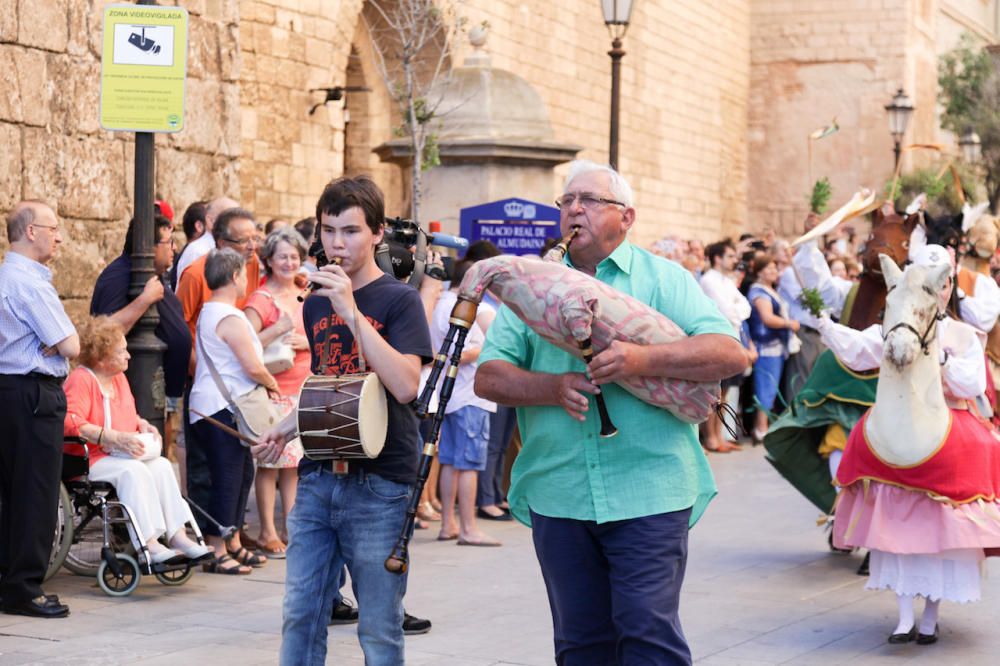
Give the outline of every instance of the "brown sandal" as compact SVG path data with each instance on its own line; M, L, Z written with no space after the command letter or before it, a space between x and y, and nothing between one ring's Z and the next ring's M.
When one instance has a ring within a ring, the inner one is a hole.
M267 558L262 555L252 553L244 547L240 547L237 551L229 550L227 546L227 551L230 556L241 564L256 568L264 566L267 562Z
M227 567L221 566L227 562L236 560L226 553L202 564L203 572L209 573L228 575L248 575L253 571L250 567L239 564L237 566Z

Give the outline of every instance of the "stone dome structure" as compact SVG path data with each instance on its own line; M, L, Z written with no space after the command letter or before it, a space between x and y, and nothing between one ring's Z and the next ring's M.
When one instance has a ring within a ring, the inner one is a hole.
M486 30L480 26L470 30L470 41L475 49L461 66L453 68L427 96L435 108L434 126L442 164L458 162L511 162L552 166L571 160L581 148L577 146L556 143L546 106L537 90L523 78L511 72L492 67L489 54L483 49L486 39ZM403 137L387 142L375 150L384 161L408 162L411 151L408 138Z

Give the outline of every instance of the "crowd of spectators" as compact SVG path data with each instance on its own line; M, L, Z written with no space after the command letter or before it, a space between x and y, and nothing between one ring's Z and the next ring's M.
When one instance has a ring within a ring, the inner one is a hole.
M263 224L228 196L190 203L175 226L173 209L163 200L155 204L154 273L137 297L129 299L135 220L129 223L121 253L101 272L94 286L89 318L79 323L79 357L61 388L68 402L62 429L66 441L78 437L89 451L90 478L110 481L136 518L138 535L150 563L200 562L205 572L245 576L274 558L284 558L289 537L284 526L295 500L302 446L297 440L286 446L279 460L268 464L254 459L249 448L209 420L239 429L231 404L254 387L263 387L279 413L294 411L300 390L310 373L311 353L303 318L303 292L321 249L315 217L292 222L275 218ZM487 305L463 355L464 388L459 385L442 429L442 468L439 501L437 469L421 511L419 528L442 519L440 536L467 545L500 546L476 525L476 518L511 520L501 486L505 470L503 457L513 437L513 410L498 411L495 404L475 398L471 386L477 351L494 310ZM160 317L154 334L165 344L162 358L166 399L164 436L139 414L125 373L130 359L125 336L153 304ZM44 265L60 242L58 220L49 207L27 201L7 222L16 249L27 258ZM426 278L422 290L429 324L445 329L455 294L439 281ZM69 611L55 596L34 596L25 608L32 614L59 618ZM475 260L500 253L488 243L478 245L452 269L460 272ZM246 531L247 503L256 499L260 530L253 539ZM333 620L358 621L358 609L335 601ZM403 627L409 634L429 630L430 622L406 614ZM208 545L197 544L185 526L197 521ZM58 370L74 358L68 344L78 338L75 332L59 345L68 348Z
M816 356L808 345L812 332L803 325L803 311L799 298L801 290L792 261L794 251L788 239L778 237L773 229L768 228L757 234L745 233L734 239L725 238L706 245L702 241L669 235L655 242L650 251L680 264L689 271L730 322L743 343L753 367L745 374L723 381L723 398L737 416L729 418L713 414L702 428L701 439L706 450L723 453L741 449L738 433L745 428L753 444L761 444L772 416L783 411L805 379L800 357L810 356L809 367ZM856 230L850 225L841 225L820 246L827 272L839 281L852 282L860 277L859 247ZM816 223L816 216L809 216L807 226Z

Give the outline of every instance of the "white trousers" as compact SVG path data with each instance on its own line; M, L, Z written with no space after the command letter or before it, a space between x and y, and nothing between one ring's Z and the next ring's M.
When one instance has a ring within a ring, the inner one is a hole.
M158 457L151 461L145 462L134 459L107 456L100 459L91 466L89 476L91 480L109 482L116 488L119 500L131 510L137 523L138 537L144 543L164 535L171 537L189 521L194 520L187 502L182 498L172 466L166 458Z

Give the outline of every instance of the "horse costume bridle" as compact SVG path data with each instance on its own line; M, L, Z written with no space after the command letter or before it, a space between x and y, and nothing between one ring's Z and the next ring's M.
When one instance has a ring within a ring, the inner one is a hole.
M925 331L921 335L920 331L908 322L899 322L894 325L887 331L883 332L882 337L883 341L886 341L889 335L894 331L898 329L903 329L915 334L921 349L925 355L929 355L929 348L930 342L933 338L932 333L936 333L935 328L937 323L941 321L947 316L946 312L937 308L934 315L931 319ZM891 292L895 287L888 289L887 294Z

